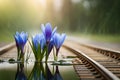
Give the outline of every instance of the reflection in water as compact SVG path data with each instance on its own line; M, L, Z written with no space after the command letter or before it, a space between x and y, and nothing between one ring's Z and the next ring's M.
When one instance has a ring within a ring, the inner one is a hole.
M52 74L49 68L47 63L45 63L45 67L43 63L35 63L34 67L28 79L29 80L62 80L62 78L59 72L58 66L56 66L56 70L55 74Z
M56 66L56 71L54 75L53 80L63 80L61 75L60 74L58 66Z
M32 70L28 76L28 78L25 76L28 75L23 72L25 72L24 69L24 63L18 63L17 66L17 70L15 78L15 80L63 80L61 75L60 74L58 66L56 66L54 67L53 65L53 69L51 73L51 69L50 71L49 67L47 63L40 63L36 62L34 65L33 69Z
M28 80L45 80L45 76L43 64L42 63L38 63L36 62L31 73L30 74L28 78Z
M53 75L50 70L47 64L45 64L46 74L46 80L53 80Z
M17 72L15 78L15 80L27 80L27 78L24 72L24 63L18 63L17 66Z
M0 80L79 80L79 79L73 67L74 66L54 66L49 64L51 63L48 63L48 65L44 63L36 63L32 62L26 63L22 64L24 63L15 63L13 64L5 62L4 63L0 63ZM40 71L41 70L43 71Z

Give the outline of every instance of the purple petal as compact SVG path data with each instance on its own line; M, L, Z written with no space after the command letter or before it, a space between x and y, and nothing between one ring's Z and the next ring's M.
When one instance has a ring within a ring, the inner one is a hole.
M43 48L44 47L46 42L43 34L36 34L35 37L34 36L32 40L34 45L37 50L38 48L38 46L39 44L42 50Z
M44 35L45 35L45 29L44 24L41 24L41 29Z
M56 48L59 48L60 44L59 46L59 40L60 38L58 33L55 33L54 36L54 43Z
M17 36L21 34L18 32L17 31L15 35L17 35Z
M64 32L61 36L61 43L60 44L62 45L66 37L66 34Z
M57 29L57 27L55 27L52 32L52 35L53 37Z
M28 34L23 32L22 31L20 35L23 41L24 46L25 44L26 43L28 38Z
M45 36L47 41L50 41L52 33L52 28L50 23L47 23L45 28L45 32L46 36Z
M19 48L19 40L17 36L15 34L14 38L16 43L17 48Z
M38 43L39 37L38 33L37 35L36 35L32 38L33 44L36 50L38 49L39 41Z
M45 45L46 41L45 42L45 38L43 34L41 34L40 37L40 43L41 49L43 49Z

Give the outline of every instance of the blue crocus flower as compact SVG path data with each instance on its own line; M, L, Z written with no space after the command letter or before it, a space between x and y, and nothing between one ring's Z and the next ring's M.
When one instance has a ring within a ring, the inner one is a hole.
M45 46L46 44L45 39L43 34L36 34L32 39L32 45L31 46L35 57L36 61L42 61L42 60L44 56L44 54L45 50L44 52Z
M16 45L19 51L20 50L21 50L23 54L23 50L26 43L28 39L28 34L24 32L18 33L20 32L16 32L15 36L14 36L16 43Z
M37 49L38 49L39 44L42 50L43 49L45 45L45 39L43 34L36 34L32 39L33 44L36 50Z
M50 23L46 23L45 27L43 23L41 26L41 28L46 40L46 43L49 43L52 37L56 31L57 29L57 27L54 28L52 32L52 28Z
M61 34L55 33L53 37L55 48L56 46L56 57L57 57L59 50L63 43L66 37L66 34L64 33L60 35Z
M55 47L57 48L55 49L60 49L60 48L62 45L66 37L66 34L64 33L60 35L61 34L55 33L53 37Z

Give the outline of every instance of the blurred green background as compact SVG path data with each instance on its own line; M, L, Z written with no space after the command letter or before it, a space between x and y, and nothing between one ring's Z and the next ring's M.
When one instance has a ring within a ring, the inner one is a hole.
M59 32L66 32L68 36L70 34L81 37L92 37L92 39L101 40L112 41L116 42L120 42L120 0L0 0L0 42L12 41L14 40L13 35L17 31L26 31L30 34L36 33L37 32L42 30L40 30L40 26L42 23L46 24L44 23L50 22L54 27L57 26Z

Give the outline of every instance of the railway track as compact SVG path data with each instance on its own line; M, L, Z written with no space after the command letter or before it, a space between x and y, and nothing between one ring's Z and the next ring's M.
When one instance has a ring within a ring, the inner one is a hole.
M95 51L104 55L115 59L119 61L120 61L120 51L116 51L111 49L103 48L91 45L89 45L77 43L77 44L81 44L79 45L86 47Z
M11 43L8 45L4 46L0 48L0 55L1 55L6 52L15 47L15 43L13 43L15 42Z
M72 41L66 41L62 48L61 52L63 57L68 56L77 56L73 61L73 63L80 63L77 65L73 65L76 72L77 73L80 80L120 80L120 69L119 52L114 51L110 50L103 49L95 47L88 45L83 45L82 43L82 45L76 42ZM13 52L15 52L14 46L16 45L12 43L12 44L7 47L5 47L2 49L0 51L1 54L6 53L7 53L7 50L9 54L9 50L13 49L12 53L15 57L16 55L13 54ZM7 55L6 56L10 56L11 54ZM67 51L66 55L65 52L65 51ZM3 54L4 59L5 58ZM11 57L7 57L9 58Z
M89 45L90 46L86 45L82 45L73 41L66 41L65 45L62 47L64 47L69 50L70 50L77 55L80 60L81 60L83 64L82 67L79 65L77 67L75 66L76 71L81 78L83 77L83 80L86 80L87 76L88 78L88 80L90 79L93 80L95 79L96 80L96 79L101 80L101 79L104 80L120 80L120 62L118 58L120 57L119 54L119 52L117 51L108 50L101 48L94 47ZM88 75L88 71L89 69L89 73ZM114 57L112 56L113 54L114 56ZM107 55L109 54L109 56ZM79 69L80 67L80 71ZM85 67L85 71L84 69ZM108 54L107 53L108 51ZM106 54L103 54L104 53Z

